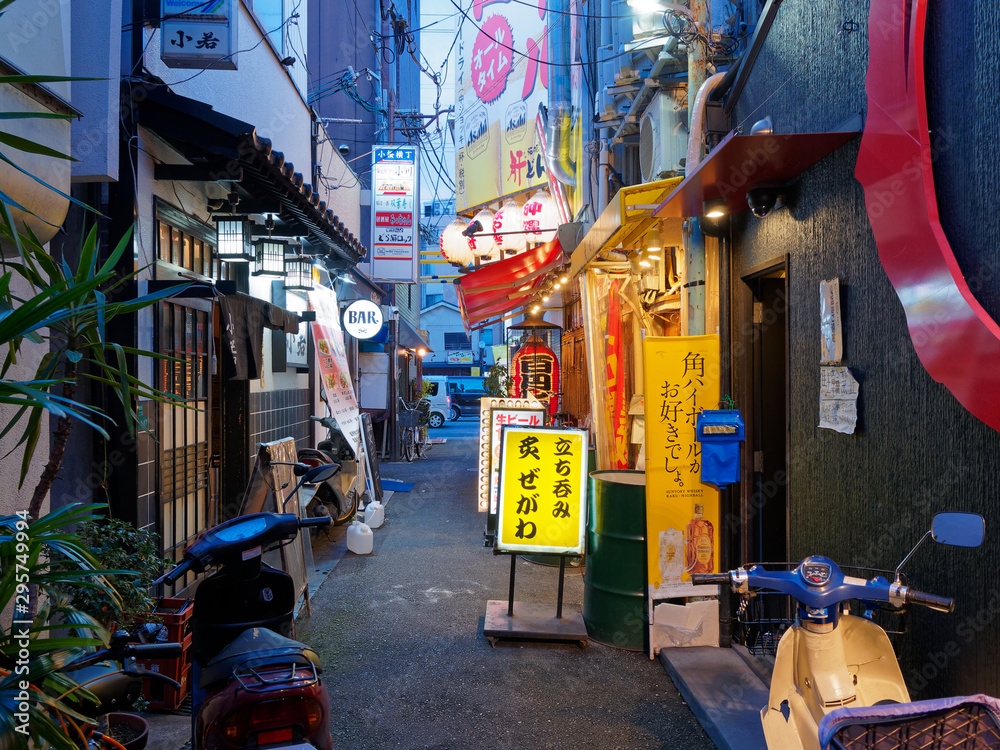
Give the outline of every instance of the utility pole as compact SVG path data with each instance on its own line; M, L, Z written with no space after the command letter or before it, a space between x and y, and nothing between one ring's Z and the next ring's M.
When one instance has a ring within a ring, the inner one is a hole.
M705 331L705 243L698 217L688 217L687 229L684 234L685 251L684 256L681 315L681 329L683 335L703 335ZM688 51L688 122L692 124L697 94L705 79L706 66L707 38L712 32L707 26L707 9L706 0L689 0L688 6L698 33ZM690 132L689 138L702 138L700 133Z

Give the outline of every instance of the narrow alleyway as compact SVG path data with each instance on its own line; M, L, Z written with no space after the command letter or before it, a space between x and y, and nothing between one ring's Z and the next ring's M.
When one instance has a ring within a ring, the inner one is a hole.
M299 624L298 635L320 652L334 714L332 723L335 746L353 748L684 748L690 750L713 747L661 666L644 655L591 643L588 647L502 641L492 648L482 632L487 599L506 599L510 558L494 556L482 543L484 517L475 510L476 473L471 469L477 440L465 419L432 432L449 440L412 464L383 464L382 476L416 483L411 492L396 492L387 506L385 526L375 531L375 548L370 556L345 555L314 598L311 619ZM524 601L556 602L558 568L518 561L516 597ZM579 569L567 569L566 603L581 604L584 583Z

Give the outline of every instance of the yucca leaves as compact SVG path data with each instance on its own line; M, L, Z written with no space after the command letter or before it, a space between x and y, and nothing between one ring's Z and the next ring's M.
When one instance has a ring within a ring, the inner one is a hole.
M26 300L7 294L8 304L0 309L0 343L9 343L7 359L1 372L4 376L18 355L20 340L33 333L50 344L50 351L41 361L30 383L0 379L0 402L23 407L0 432L0 437L10 432L15 424L24 424L17 445L24 447L20 481L23 486L41 430L41 408L56 416L82 421L108 439L103 414L68 397L54 394L51 389L84 379L112 388L123 406L124 428L130 433L134 432L136 421L133 404L136 397L162 402L173 401L174 397L143 382L128 372L127 365L129 355L174 359L107 341L106 328L115 317L135 313L173 295L174 290L165 290L127 300L113 300L108 297L133 278L116 272L118 262L131 246L131 233L127 233L101 265L99 258L96 226L85 237L76 263L54 260L29 231L22 235L20 259L7 265L9 270L0 279L0 291L10 289L10 276L16 273L38 292Z
M22 722L18 717L20 704L27 702L31 737L36 746L72 750L76 747L62 728L58 715L88 721L76 708L94 697L60 671L91 647L106 645L107 634L94 618L73 608L66 593L67 588L86 586L101 589L115 599L117 595L106 576L128 574L121 571L103 570L79 535L67 530L77 524L96 519L105 505L71 505L41 517L30 523L20 540L17 533L26 526L19 516L0 517L0 605L14 600L18 585L16 570L27 570L31 580L45 597L30 625L26 627L28 658L26 664L15 661L23 641L16 637L22 630L0 631L0 665L8 674L0 674L0 750L28 748L28 738L15 730ZM25 702L22 681L28 683L28 698Z

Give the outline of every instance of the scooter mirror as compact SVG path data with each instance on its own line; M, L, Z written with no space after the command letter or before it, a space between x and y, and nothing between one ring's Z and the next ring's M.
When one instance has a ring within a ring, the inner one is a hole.
M962 512L943 512L935 515L933 519L931 533L934 540L940 543L952 546L967 547L979 547L984 540L985 524L983 517L978 514Z
M335 463L317 466L306 472L302 480L302 484L321 484L335 475L341 469L340 465Z

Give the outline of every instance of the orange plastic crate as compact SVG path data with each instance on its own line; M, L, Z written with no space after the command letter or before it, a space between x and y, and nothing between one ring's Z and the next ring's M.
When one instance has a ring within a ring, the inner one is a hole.
M185 598L171 598L165 597L160 599L153 613L166 628L168 642L182 642L190 632L193 609L193 600Z
M173 710L179 707L184 700L189 690L190 665L189 654L193 636L189 633L184 639L179 641L182 645L182 654L177 657L158 659L137 659L138 663L147 670L159 673L182 684L179 689L154 678L143 679L143 696L149 703L149 709Z

